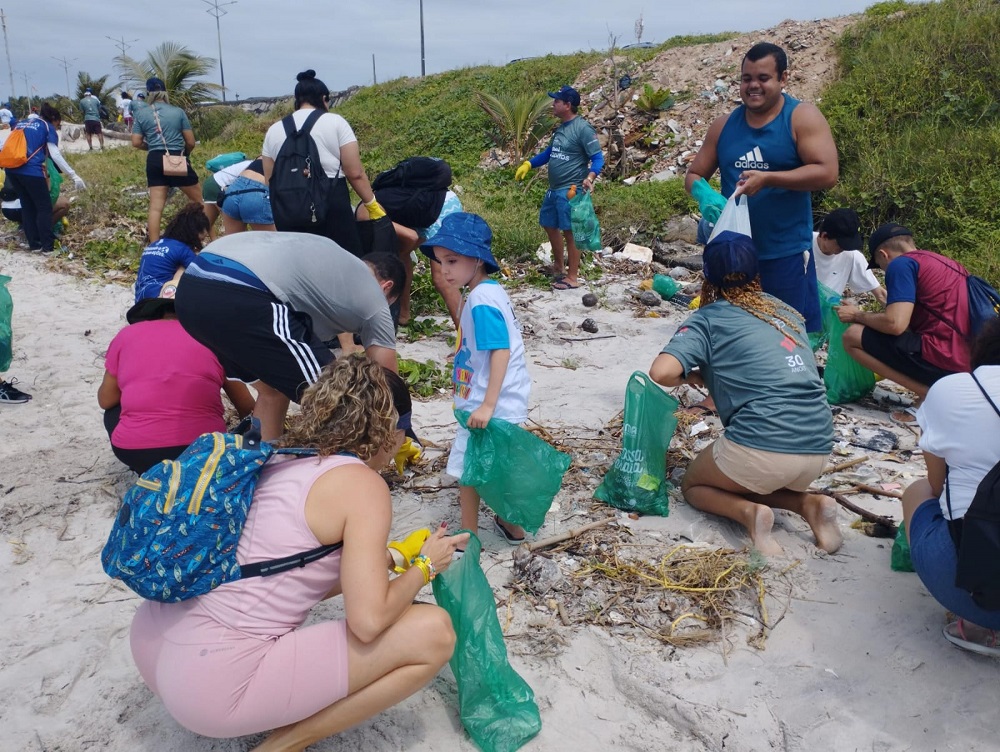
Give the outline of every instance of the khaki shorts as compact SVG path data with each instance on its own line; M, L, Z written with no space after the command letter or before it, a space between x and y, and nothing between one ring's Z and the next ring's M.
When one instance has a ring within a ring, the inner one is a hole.
M803 492L820 476L826 464L827 455L778 453L746 447L731 441L722 436L712 444L712 456L717 466L727 477L756 494L766 495L781 489Z

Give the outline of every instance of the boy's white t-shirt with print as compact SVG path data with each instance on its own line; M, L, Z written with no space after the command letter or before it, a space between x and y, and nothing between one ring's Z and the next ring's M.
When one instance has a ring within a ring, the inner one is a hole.
M501 285L494 280L486 279L469 293L462 309L453 373L454 401L456 409L472 412L483 403L489 381L490 353L495 350L510 349L510 358L493 417L509 422L520 424L526 420L531 384L531 379L526 367L525 354L520 324L515 317L510 299Z
M868 268L868 261L859 250L844 251L835 255L826 255L819 248L817 243L818 233L813 233L813 251L818 281L841 296L847 288L856 293L869 292L879 287L880 283Z

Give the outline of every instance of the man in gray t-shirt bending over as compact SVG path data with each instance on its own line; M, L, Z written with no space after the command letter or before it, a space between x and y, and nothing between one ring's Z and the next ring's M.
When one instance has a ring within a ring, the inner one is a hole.
M209 244L187 268L177 286L175 305L179 321L190 335L215 353L229 378L254 384L259 394L254 414L261 420L263 438L269 440L281 436L289 401L300 401L303 390L317 379L321 369L334 360L325 342L338 336L358 334L369 358L396 372L395 333L388 305L399 295L406 273L395 253L373 254L362 261L326 237L297 233L255 232L226 236Z

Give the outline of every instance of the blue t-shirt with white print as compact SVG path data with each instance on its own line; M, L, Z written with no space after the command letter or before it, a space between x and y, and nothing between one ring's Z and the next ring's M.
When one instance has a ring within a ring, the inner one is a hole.
M492 351L506 349L510 351L510 358L493 417L505 421L518 424L526 421L531 379L526 367L525 354L520 325L515 316L511 302L502 286L492 279L487 279L476 286L465 299L461 314L453 369L454 399L456 409L472 412L482 404L488 387L490 355Z
M162 286L174 277L178 266L186 268L197 257L192 249L183 242L169 238L162 238L145 248L140 259L135 288L135 303L144 299L159 297Z

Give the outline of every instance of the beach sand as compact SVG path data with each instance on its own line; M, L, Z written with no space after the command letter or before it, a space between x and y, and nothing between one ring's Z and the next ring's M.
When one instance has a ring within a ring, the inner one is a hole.
M769 564L790 586L768 596L771 629L763 651L746 644L752 627L735 621L722 641L675 649L624 626L563 625L554 613L507 588L512 576L512 551L482 519L483 563L495 592L512 664L535 690L544 728L525 750L994 750L999 663L957 650L940 636L946 617L915 576L889 569L890 540L865 537L848 526L856 516L839 511L846 544L833 556L815 549L805 523L779 512L775 536L786 553ZM262 737L218 741L196 736L177 725L141 681L130 658L127 631L140 598L105 576L98 560L121 496L133 477L112 456L96 401L105 350L132 300L129 288L51 270L52 262L33 254L0 250L0 272L13 277L15 358L7 374L35 398L26 405L0 407L0 516L4 544L0 550L0 602L4 603L0 655L0 750L41 752L166 750L245 751ZM531 418L555 434L595 434L621 410L625 384L633 370L645 370L683 318L683 309L665 303L660 318L635 318L627 294L639 278L605 276L600 283L603 305L584 310L577 292L553 292L522 288L513 294L525 332L533 383ZM473 750L457 716L455 681L447 668L423 692L313 750ZM675 491L669 518L622 519L640 548L673 536L717 546L745 547L747 540L738 527L690 509ZM445 477L422 472L394 490L394 534L444 520L458 526L457 494ZM609 513L592 507L586 486L563 490L538 539ZM415 405L414 426L429 442L446 448L455 430L447 394ZM872 460L847 472L908 483L923 471L918 458L865 451ZM874 407L849 406L840 420L879 421L911 449L915 437ZM442 335L399 347L403 357L443 360L448 347ZM897 500L856 495L856 503L900 519ZM600 339L589 341L578 325L586 315L598 321ZM315 619L342 613L337 600L319 607ZM428 448L429 463L443 450Z

